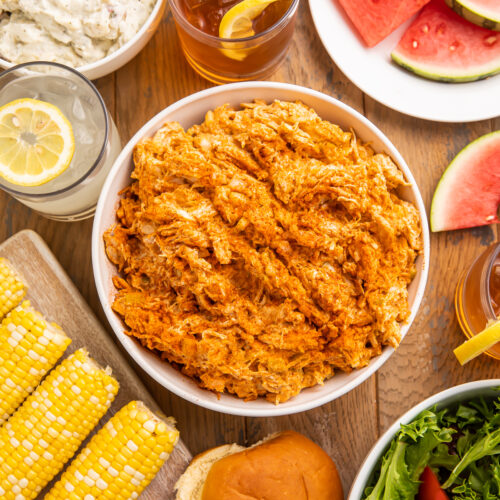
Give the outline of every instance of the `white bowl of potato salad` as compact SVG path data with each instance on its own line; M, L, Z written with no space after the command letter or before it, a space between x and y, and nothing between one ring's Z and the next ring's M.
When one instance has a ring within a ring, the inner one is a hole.
M157 28L164 12L166 0L46 0L42 3L38 0L0 0L0 67L7 68L29 61L48 61L61 63L77 69L90 79L97 79L118 69L138 54L150 39Z

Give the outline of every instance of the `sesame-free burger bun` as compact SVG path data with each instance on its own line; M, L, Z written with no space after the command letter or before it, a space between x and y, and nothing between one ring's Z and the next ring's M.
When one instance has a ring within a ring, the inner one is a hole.
M274 435L251 447L246 449L236 445L227 445L212 449L196 457L176 485L178 490L176 500L343 500L343 490L335 464L323 449L304 436L293 431L287 431Z

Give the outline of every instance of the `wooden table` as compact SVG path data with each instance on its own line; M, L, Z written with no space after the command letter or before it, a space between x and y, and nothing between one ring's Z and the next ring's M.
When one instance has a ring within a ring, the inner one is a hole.
M166 413L175 415L184 441L193 453L225 442L253 443L272 432L290 428L304 433L322 446L337 463L346 493L365 455L381 433L402 413L429 395L456 384L479 379L500 377L500 363L484 356L461 368L453 357L452 349L463 340L454 314L453 295L458 276L471 260L498 236L497 227L481 228L432 235L430 273L425 296L416 320L399 349L375 375L347 395L320 408L292 416L275 418L247 418L225 415L199 408L169 393L136 367ZM388 136L406 159L418 183L428 211L434 188L445 167L457 152L470 141L485 133L500 128L500 119L464 124L443 124L412 118L386 108L365 95L342 74L328 56L315 32L307 2L301 0L296 31L286 62L271 79L306 86L333 96L361 112ZM115 73L96 82L125 142L149 119L165 107L181 98L210 86L190 68L182 55L171 14L167 10L159 29L150 43L133 61ZM3 193L0 193L0 241L25 228L32 228L42 235L104 325L109 329L97 296L92 273L90 252L92 220L76 223L59 223L45 219Z

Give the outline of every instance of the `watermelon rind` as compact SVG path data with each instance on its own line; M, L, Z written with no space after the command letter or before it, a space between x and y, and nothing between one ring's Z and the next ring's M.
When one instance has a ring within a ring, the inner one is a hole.
M500 73L500 59L485 65L475 67L471 67L461 71L453 68L445 68L441 66L434 66L417 62L406 57L395 49L391 54L391 59L404 68L416 74L425 78L443 82L450 82L455 83L477 81Z
M474 0L445 0L446 4L450 7L457 13L470 22L490 30L500 31L500 7L497 13L487 12L475 4Z
M449 189L450 183L462 174L462 166L467 163L469 158L474 158L476 152L486 145L491 141L500 143L500 130L482 136L467 145L459 152L448 166L442 176L435 190L431 205L430 214L430 227L432 232L437 232L450 229L447 222L450 208L447 202L450 196ZM485 220L477 225L484 225L499 222L497 213L493 214L489 214L490 220ZM481 192L476 195L481 197Z

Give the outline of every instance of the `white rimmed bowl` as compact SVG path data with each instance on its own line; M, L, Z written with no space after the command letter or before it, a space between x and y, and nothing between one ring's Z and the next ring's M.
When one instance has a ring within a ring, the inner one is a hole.
M157 0L152 11L140 29L130 40L117 50L100 60L86 64L75 69L84 74L88 79L92 80L100 78L115 71L127 63L139 53L145 46L156 31L161 20L165 9L167 0ZM8 69L18 64L0 58L0 68Z
M409 299L411 314L408 323L403 326L401 335L405 335L418 310L427 280L429 257L429 233L424 205L414 179L406 163L387 137L363 116L338 100L313 90L289 84L265 82L244 82L216 87L189 96L173 104L158 114L139 130L125 147L113 166L102 190L95 216L92 239L92 255L94 275L99 296L106 315L118 338L132 357L149 375L166 388L189 401L209 409L231 414L249 416L273 416L296 413L316 407L335 399L353 389L373 374L393 353L393 348L386 347L381 355L373 359L367 367L348 374L339 373L322 385L304 390L297 396L286 402L276 406L263 399L247 402L225 393L218 399L216 395L199 387L191 380L126 334L124 324L111 308L115 291L111 279L117 272L106 256L102 237L105 230L116 222L115 213L119 200L118 192L130 183L130 173L132 169L132 153L134 146L141 138L153 135L165 121L178 121L185 128L203 121L206 112L220 105L228 103L236 106L243 102L248 102L258 98L270 102L275 99L294 101L299 100L315 109L321 117L339 125L345 129L354 129L362 140L370 143L376 151L388 153L398 165L411 185L401 190L401 196L415 204L419 211L423 233L424 252L417 260L417 273L409 288Z
M348 496L348 500L361 500L364 490L368 484L380 459L388 448L392 440L400 429L400 424L408 424L421 412L435 405L440 409L453 405L460 402L465 402L471 399L481 397L492 397L500 395L499 391L494 390L500 386L500 379L492 379L490 380L483 380L467 383L449 388L430 397L415 406L395 421L393 425L382 435L369 452L358 473L354 481Z

